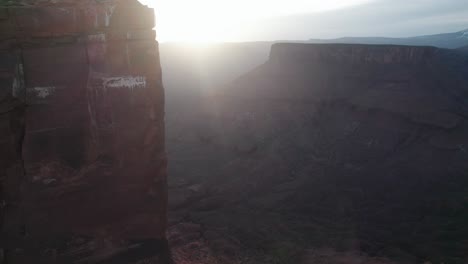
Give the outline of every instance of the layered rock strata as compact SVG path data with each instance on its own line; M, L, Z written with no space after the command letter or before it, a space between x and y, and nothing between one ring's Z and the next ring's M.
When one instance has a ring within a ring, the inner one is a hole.
M165 249L166 207L166 161L164 147L164 96L158 50L154 30L154 11L135 1L32 1L0 8L0 128L1 239L2 257L9 263L132 263L146 258L161 257L159 250Z

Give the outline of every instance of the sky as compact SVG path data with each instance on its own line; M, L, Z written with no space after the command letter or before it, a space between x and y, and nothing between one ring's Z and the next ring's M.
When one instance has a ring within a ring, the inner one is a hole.
M182 41L187 42L219 42L232 41L237 42L252 41L293 40L305 40L313 38L333 38L349 36L371 36L402 37L460 31L468 28L468 0L139 0L143 3L155 8L156 16L156 29L159 41L166 42Z

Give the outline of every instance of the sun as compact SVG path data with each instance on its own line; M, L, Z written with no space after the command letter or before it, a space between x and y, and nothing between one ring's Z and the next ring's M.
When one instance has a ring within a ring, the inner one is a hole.
M147 4L155 9L156 17L158 40L164 42L168 41L175 42L211 42L234 41L243 41L249 33L249 24L260 23L263 19L294 14L305 13L324 12L328 10L337 9L360 4L374 0L330 0L326 1L320 0L140 0L143 4Z
M157 26L158 40L163 41L205 42L217 42L230 40L234 37L233 33L245 19L236 19L237 10L229 9L223 2L225 1L213 0L185 1L171 1L160 1L160 6L155 7Z

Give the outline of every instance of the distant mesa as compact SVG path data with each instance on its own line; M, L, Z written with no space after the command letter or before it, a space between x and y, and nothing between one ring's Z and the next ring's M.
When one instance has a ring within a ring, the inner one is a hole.
M362 44L374 44L378 45L383 44L406 45L423 46L433 46L441 48L445 48L454 49L466 46L468 45L468 29L460 31L451 33L444 33L431 35L427 35L403 38L375 37L345 37L333 39L311 39L307 42L312 43L339 43Z
M274 62L279 60L283 62L290 61L294 63L341 63L364 64L409 64L413 65L420 64L424 64L433 59L436 54L438 49L434 47L423 47L388 45L376 45L354 44L289 44L277 43L272 46L270 60Z

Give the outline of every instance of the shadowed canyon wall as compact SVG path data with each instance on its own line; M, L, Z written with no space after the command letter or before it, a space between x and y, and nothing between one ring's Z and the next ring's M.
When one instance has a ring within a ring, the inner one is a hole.
M269 61L235 81L231 86L205 98L189 111L168 114L168 150L171 174L170 187L171 191L170 204L187 221L192 221L206 228L207 238L214 237L213 247L220 247L218 230L226 230L233 239L228 240L230 247L260 248L272 257L285 250L284 242L292 244L291 249L331 247L341 251L356 251L395 259L397 263L465 263L468 258L468 236L466 194L468 190L467 172L468 144L468 57L457 51L426 47L325 44L274 44ZM290 263L316 263L298 260Z
M30 1L18 6L0 7L0 172L1 258L9 263L135 263L146 258L165 258L158 250L165 249L166 205L166 161L164 147L164 95L158 49L154 30L154 12L137 1L88 1Z

